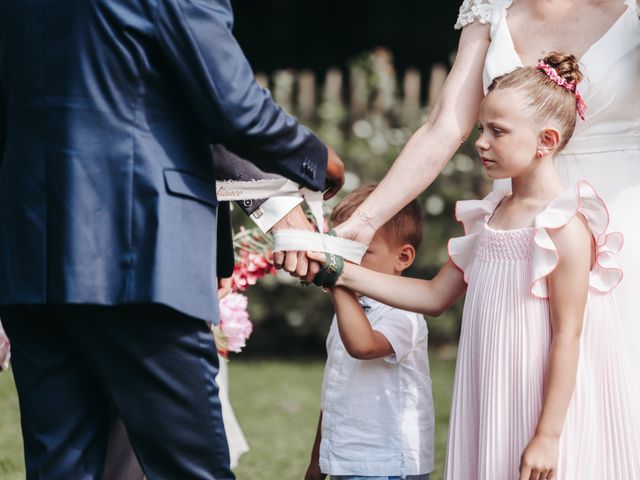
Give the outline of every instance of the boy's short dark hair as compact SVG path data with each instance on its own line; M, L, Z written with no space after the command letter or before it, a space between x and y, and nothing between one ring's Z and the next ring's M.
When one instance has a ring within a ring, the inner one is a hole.
M386 241L396 245L410 244L417 250L421 244L422 238L422 216L419 204L416 200L413 200L379 229ZM334 226L346 221L374 190L377 185L371 184L359 188L349 193L334 209L331 216L331 220Z

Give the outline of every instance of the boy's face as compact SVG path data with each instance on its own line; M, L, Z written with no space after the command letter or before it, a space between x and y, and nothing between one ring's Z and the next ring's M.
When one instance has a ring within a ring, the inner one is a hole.
M518 176L535 167L536 153L538 148L539 136L541 130L526 107L526 99L521 92L509 88L502 90L490 92L482 102L480 107L479 124L480 135L475 144L484 167L489 177L493 179L509 178Z
M385 238L379 230L370 242L369 247L361 262L362 266L368 269L382 273L397 275L401 274L401 270L398 272L398 258L401 247L393 247Z

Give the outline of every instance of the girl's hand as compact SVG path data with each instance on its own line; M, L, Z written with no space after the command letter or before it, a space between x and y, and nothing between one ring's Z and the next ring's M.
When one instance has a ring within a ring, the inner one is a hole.
M318 268L309 271L306 276L300 277L302 281L307 284L311 284L315 276L322 267L326 262L326 255L321 252L315 252L307 251L306 256L309 262L313 264L318 265Z
M308 258L308 259L313 260L321 264L322 265L327 262L326 261L326 254L322 252L307 251L306 254Z
M556 474L559 452L559 442L558 438L539 435L534 435L525 449L521 457L519 480L552 480L556 478Z
M345 265L344 259L337 255L331 254L327 254L320 252L307 251L306 254L309 260L321 265L320 270L316 276L305 279L308 283L313 283L326 289L330 289L332 287L339 286L341 277L344 271Z

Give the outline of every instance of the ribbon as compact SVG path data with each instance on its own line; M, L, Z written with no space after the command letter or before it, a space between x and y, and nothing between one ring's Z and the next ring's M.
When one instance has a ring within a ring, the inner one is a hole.
M236 201L260 199L285 196L302 197L306 202L319 229L324 225L323 204L323 193L301 188L293 181L284 178L249 181L216 181L216 194L218 201ZM314 232L295 230L280 230L273 233L274 251L316 251L335 254L343 257L351 262L359 264L367 249L366 245L354 241Z

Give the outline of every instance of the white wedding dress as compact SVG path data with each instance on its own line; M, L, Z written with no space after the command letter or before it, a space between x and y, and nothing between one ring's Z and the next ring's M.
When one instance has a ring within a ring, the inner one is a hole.
M624 248L615 258L624 271L624 279L615 291L616 298L628 341L638 384L640 387L640 308L634 296L640 295L640 33L639 9L636 0L624 0L627 9L602 37L591 46L579 61L585 78L579 87L587 105L586 122L578 121L574 135L567 146L556 159L556 167L567 185L573 185L582 179L589 181L602 196L610 211L612 231L621 231L624 236ZM490 24L491 41L485 60L483 79L485 91L493 78L522 66L521 60L515 49L507 21L508 10L513 0L465 0L461 7L456 29L476 21ZM503 183L496 188L505 188Z

